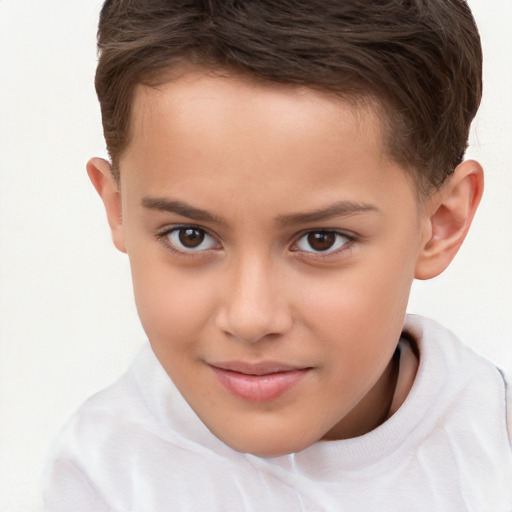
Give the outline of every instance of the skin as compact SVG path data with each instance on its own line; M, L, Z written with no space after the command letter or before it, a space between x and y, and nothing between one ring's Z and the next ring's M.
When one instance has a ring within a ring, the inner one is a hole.
M120 161L120 188L112 178L107 162L93 158L88 165L89 176L104 202L116 247L129 254L139 315L155 354L188 403L212 433L236 450L267 456L297 452L320 440L344 439L365 434L384 421L394 390L396 374L391 360L401 331L411 285L414 278L428 279L442 272L456 253L467 232L482 193L482 170L476 162L464 162L440 192L421 198L408 173L390 159L385 151L379 118L371 107L358 110L340 99L305 88L256 84L237 78L192 70L156 88L138 87L134 99L130 142ZM247 400L227 390L212 367L232 361L253 364L277 363L300 369L301 375L291 388L273 399ZM189 243L182 226L188 227L201 243L188 249L179 238ZM313 240L314 235L324 237L322 246Z

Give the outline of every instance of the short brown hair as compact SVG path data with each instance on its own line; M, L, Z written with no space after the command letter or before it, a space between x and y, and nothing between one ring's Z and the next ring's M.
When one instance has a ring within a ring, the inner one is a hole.
M119 158L129 141L131 106L135 85L149 84L158 76L179 62L188 61L194 64L227 70L270 82L302 85L336 93L346 97L377 99L382 108L387 148L392 159L410 170L424 190L440 187L462 159L466 149L470 124L478 109L482 90L482 58L479 34L467 2L460 0L106 0L101 11L98 33L99 60L95 84L101 108L105 138L117 180Z

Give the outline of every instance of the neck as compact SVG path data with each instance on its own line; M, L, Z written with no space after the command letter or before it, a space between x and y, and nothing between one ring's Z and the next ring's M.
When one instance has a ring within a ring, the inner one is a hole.
M400 353L398 348L376 383L357 405L332 429L324 436L323 440L336 440L347 439L363 435L373 430L386 421L389 415L394 396L398 378Z

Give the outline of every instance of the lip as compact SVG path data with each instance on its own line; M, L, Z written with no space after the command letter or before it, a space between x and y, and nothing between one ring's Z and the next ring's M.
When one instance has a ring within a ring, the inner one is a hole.
M209 364L220 383L233 395L244 400L252 402L266 402L278 399L298 383L312 369L308 367L298 367L276 362L265 362L255 364L238 361Z

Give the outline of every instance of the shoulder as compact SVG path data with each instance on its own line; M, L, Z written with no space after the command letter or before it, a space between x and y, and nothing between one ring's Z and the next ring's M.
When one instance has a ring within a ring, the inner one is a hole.
M229 461L228 448L206 428L188 405L160 364L150 347L147 343L141 350L126 373L115 383L90 398L80 407L63 428L52 449L44 474L44 497L47 511L56 511L149 510L164 510L161 500L168 504L178 504L184 496L195 496L198 475L202 474L203 481L208 482L211 476L211 468L204 460L223 457L224 462ZM184 477L194 467L195 477ZM151 498L146 494L150 490Z
M53 453L72 457L78 460L88 459L93 452L101 452L103 457L111 450L119 450L123 453L135 448L141 433L151 436L159 436L161 431L165 430L168 436L173 434L173 422L180 422L175 416L183 416L183 400L155 356L149 344L145 343L141 348L129 367L123 375L111 385L87 399L74 413L62 428L54 444Z
M463 491L460 496L467 509L484 510L488 505L494 510L509 510L512 502L512 453L507 424L507 387L505 379L496 365L477 354L463 343L450 331L434 321L413 315L407 317L404 327L404 335L417 346L419 354L419 366L414 385L406 401L402 417L407 419L414 418L415 424L414 435L409 436L414 445L415 457L427 471L428 475L438 479L434 487L448 499L454 488ZM399 419L401 411L396 412Z
M146 353L150 346L144 346L140 351L125 373L111 385L88 398L71 416L62 429L59 438L60 444L74 437L85 439L95 440L99 443L106 441L105 437L110 435L114 432L118 435L116 429L123 425L147 421L149 414L148 405L139 388L138 377L143 360L147 358Z
M469 424L482 424L489 428L489 419L492 418L499 440L510 446L511 410L511 389L503 373L494 363L479 355L457 338L455 334L435 321L416 315L408 315L404 324L404 334L414 340L420 354L420 364L417 379L428 385L438 409L446 408L446 417L460 415L460 419L470 420L464 428L469 428Z
M404 323L403 331L406 336L412 339L419 350L420 356L429 367L428 371L449 371L450 376L462 378L466 375L469 379L472 375L479 373L488 375L497 382L504 391L505 383L502 373L495 364L478 354L465 344L451 331L434 320L418 315L408 314Z
M63 427L51 449L43 476L45 504L48 510L65 510L69 506L68 510L110 510L113 491L103 488L104 483L115 487L115 481L130 482L128 477L132 463L141 447L141 432L156 432L157 420L140 388L139 381L145 374L157 369L148 352L152 350L146 345L141 350L127 371L115 383L86 400L70 418ZM117 500L129 499L129 489L123 485L124 489ZM83 503L82 508L74 508L77 502Z

